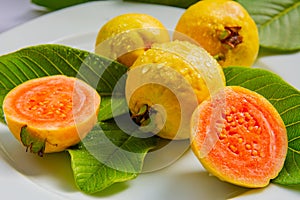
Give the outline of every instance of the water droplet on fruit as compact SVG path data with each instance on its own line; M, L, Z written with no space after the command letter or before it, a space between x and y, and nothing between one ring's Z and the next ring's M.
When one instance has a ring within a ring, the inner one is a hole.
M150 68L149 66L144 66L142 70L142 74L144 74L148 72Z

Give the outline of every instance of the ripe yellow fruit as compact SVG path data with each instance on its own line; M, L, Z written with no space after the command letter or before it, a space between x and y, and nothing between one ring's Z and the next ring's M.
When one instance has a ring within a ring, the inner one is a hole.
M209 55L207 51L200 47L185 41L173 41L168 43L158 44L154 44L151 48L138 58L130 68L126 83L126 97L132 116L136 123L144 127L153 128L152 132L163 138L170 139L189 139L190 120L192 113L199 103L206 99L214 92L225 86L225 80L222 68L213 57Z
M161 22L157 19L150 15L138 13L127 13L115 17L110 20L105 24L101 28L98 33L96 40L95 47L95 53L106 56L113 59L117 59L121 63L127 66L131 66L138 56L142 54L146 50L150 48L153 43L159 43L166 42L170 40L168 31Z
M230 66L252 66L256 59L259 49L259 38L257 26L247 11L237 2L229 0L203 0L194 4L187 9L180 18L176 26L175 30L190 37L196 41L213 56L216 58L223 67ZM175 32L174 37L180 40L180 34Z

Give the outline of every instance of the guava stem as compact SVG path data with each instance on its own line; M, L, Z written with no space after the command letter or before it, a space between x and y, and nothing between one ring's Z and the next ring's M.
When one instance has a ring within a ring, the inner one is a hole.
M225 44L232 48L234 48L239 44L243 42L243 38L240 34L239 36L239 31L240 31L242 27L241 26L237 26L229 27L225 26L224 29L225 27L224 33L223 31L220 35L220 39L221 43Z
M139 126L145 126L149 124L150 122L150 115L155 113L155 110L153 109L151 109L151 107L145 104L146 105L141 106L141 109L140 107L139 112L135 114L131 113L131 117L134 122Z

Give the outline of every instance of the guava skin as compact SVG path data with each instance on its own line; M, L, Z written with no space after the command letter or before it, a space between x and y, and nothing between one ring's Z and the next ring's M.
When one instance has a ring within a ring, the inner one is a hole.
M259 35L257 26L247 11L242 5L235 1L227 0L207 0L203 1L199 1L188 8L182 15L178 21L175 29L174 38L176 39L180 39L178 32L183 34L195 40L214 57L218 60L219 64L224 67L231 66L240 66L251 67L255 61L257 57L259 49Z
M197 98L193 90L181 74L172 68L168 67L160 68L154 65L144 65L129 71L126 86L126 96L128 100L130 110L133 118L136 117L135 122L143 128L147 127L149 131L163 138L176 140L187 139L189 136L189 119L194 109L198 104ZM178 83L178 87L173 84L172 81ZM142 73L147 69L147 75ZM143 113L145 105L147 110Z
M95 47L95 53L101 55L114 59L128 67L129 67L134 63L137 58L150 48L153 43L161 43L170 41L170 39L168 31L165 27L159 20L152 16L147 14L137 13L124 13L126 14L119 15L111 19L102 26L99 31L96 38Z
M128 75L126 82L126 98L130 110L135 119L140 120L145 120L145 123L136 122L140 125L147 125L151 120L153 123L154 133L163 138L174 140L189 139L190 119L193 112L197 105L209 97L210 94L225 86L225 79L222 68L213 57L208 54L204 49L196 45L186 41L173 41L160 44L155 44L135 61L133 65L129 68ZM153 119L148 120L138 115L145 115ZM143 111L147 107L148 113ZM149 111L153 114L149 116Z

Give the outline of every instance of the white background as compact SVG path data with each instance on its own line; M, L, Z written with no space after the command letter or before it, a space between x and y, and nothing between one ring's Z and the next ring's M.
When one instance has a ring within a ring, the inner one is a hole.
M10 29L25 22L42 15L48 12L46 10L31 3L31 0L0 0L0 33Z

